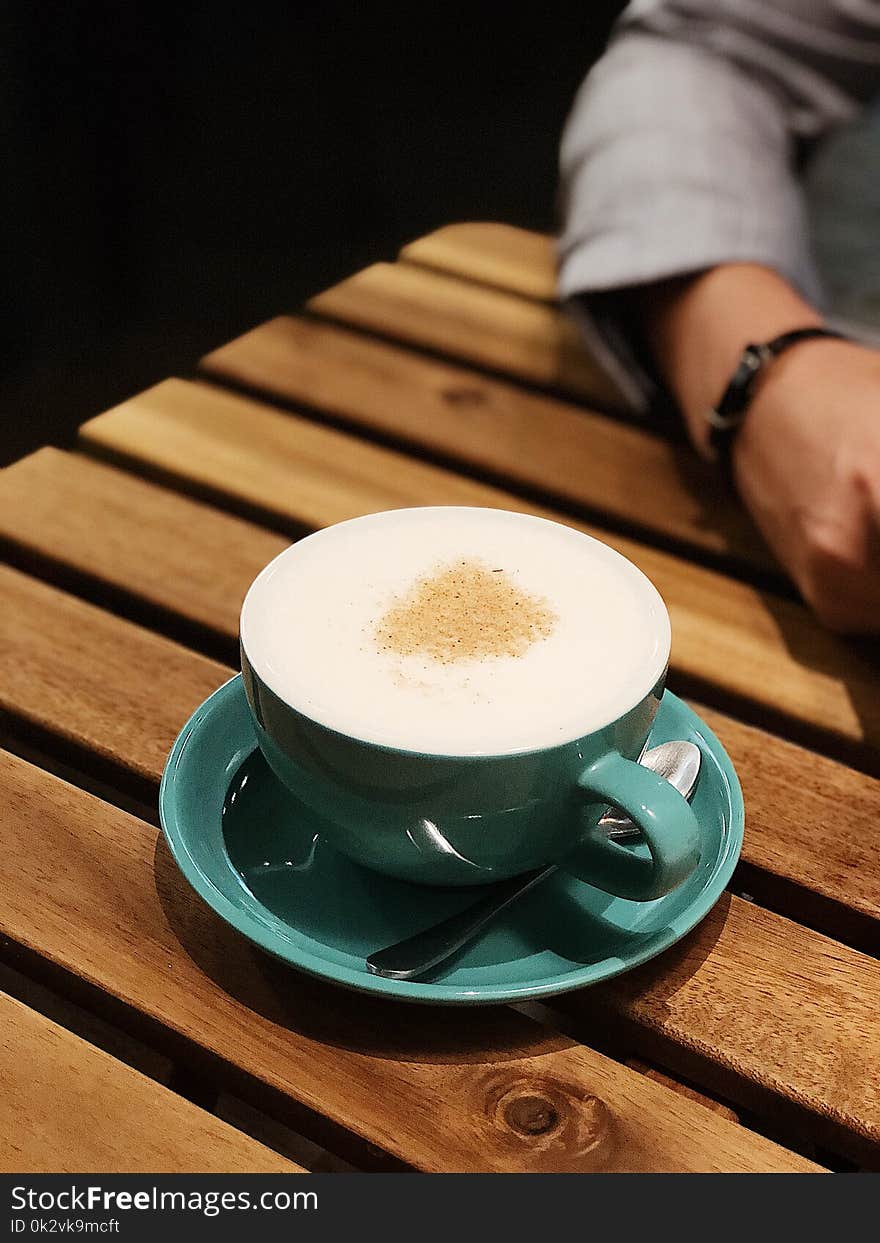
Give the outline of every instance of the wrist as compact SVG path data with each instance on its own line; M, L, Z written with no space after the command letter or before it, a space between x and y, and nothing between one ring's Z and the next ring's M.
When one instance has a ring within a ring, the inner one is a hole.
M705 414L717 405L749 342L765 342L797 328L823 325L823 318L776 272L755 264L726 264L688 278L677 279L642 291L641 303L647 340L662 376L680 408L692 442L701 454L711 458L710 427Z
M772 372L780 360L799 348L816 341L841 340L841 334L829 328L812 325L787 332L765 342L753 342L746 346L718 403L704 413L710 428L709 443L715 457L723 464L728 462L731 448L749 412L761 382Z
M758 379L751 408L756 411L762 407L804 391L804 385L810 385L816 376L828 374L875 355L863 345L844 337L818 337L800 344L774 361Z
M760 453L765 439L785 440L787 418L795 415L816 390L839 376L841 392L848 374L861 373L867 360L876 371L877 384L880 390L880 355L857 343L845 339L817 338L802 343L774 361L759 378L749 409L732 446L731 461L734 477L738 479L756 453ZM835 415L829 406L825 418L834 422Z

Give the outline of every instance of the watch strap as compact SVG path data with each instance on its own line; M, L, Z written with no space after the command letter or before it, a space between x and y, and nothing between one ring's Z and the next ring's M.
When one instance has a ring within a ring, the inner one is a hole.
M737 430L744 420L753 396L757 380L771 362L793 346L810 339L819 338L845 339L843 334L832 329L819 326L809 326L784 333L763 344L750 343L743 350L735 370L716 406L705 413L710 426L709 443L716 455L722 458L727 458Z

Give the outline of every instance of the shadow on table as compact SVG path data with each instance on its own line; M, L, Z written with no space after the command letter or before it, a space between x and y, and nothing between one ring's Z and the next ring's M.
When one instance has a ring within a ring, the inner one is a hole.
M661 955L614 980L577 993L578 1002L583 1001L583 1011L613 1009L625 1014L641 1009L643 1014L650 1010L652 1026L661 1025L672 1008L670 1001L702 968L707 959L713 954L725 928L733 899L730 893L724 892L714 907L696 928Z
M792 658L806 670L835 679L843 686L859 726L860 739L841 740L837 730L826 727L818 716L810 723L798 721L769 705L769 700L756 701L747 709L731 695L727 698L713 683L689 686L691 679L679 677L684 691L751 718L793 740L818 748L876 774L880 769L880 699L876 693L880 673L880 643L874 640L833 635L813 618L794 585L777 563L731 487L717 479L717 472L692 454L684 452L675 459L679 482L700 507L699 525L723 534L732 550L754 548L756 561L749 569L737 571L744 581L754 587Z
M184 951L211 981L236 1001L271 1022L322 1043L365 1054L397 1060L483 1062L489 1054L494 1061L550 1051L554 1047L565 1047L569 1042L514 1016L502 1006L473 1009L417 1006L356 993L299 972L258 949L207 907L183 879L161 835L158 839L153 863L157 892L168 922Z
M704 461L689 445L676 439L674 443L676 451L670 459L670 468L682 491L690 497L695 507L693 522L695 528L720 537L720 549L715 555L707 555L697 547L690 555L724 572L735 572L738 577L762 587L793 597L795 590L739 498L733 485L719 472L717 467ZM670 551L678 551L671 542Z
M216 915L187 885L160 834L153 859L157 892L166 918L181 947L204 976L236 1002L272 1023L324 1044L373 1057L402 1061L474 1064L503 1062L571 1048L573 1041L502 1006L474 1007L419 1005L356 993L293 969L258 949ZM676 981L683 971L695 971L711 948L704 937L690 951L674 950L641 969L652 978L677 962Z
M788 737L820 748L876 775L880 772L880 697L877 692L880 681L880 642L873 639L833 635L801 608L769 592L761 592L762 601L773 619L791 657L806 669L835 680L843 687L858 725L858 737L851 740L828 739L828 731L818 717L813 724L787 723L782 731Z

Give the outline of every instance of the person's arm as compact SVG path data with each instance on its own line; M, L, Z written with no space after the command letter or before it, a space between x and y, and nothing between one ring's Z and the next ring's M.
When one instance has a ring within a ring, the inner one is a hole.
M637 407L647 408L658 375L677 399L697 448L706 449L705 411L718 400L745 344L822 321L793 165L797 145L849 118L880 83L880 7L857 18L845 0L661 0L632 6L608 52L586 81L566 129L562 150L564 229L560 245L560 292L577 301L581 318ZM739 435L733 461L740 492L775 551L824 621L843 629L880 629L880 556L874 533L880 471L877 355L853 344L815 341L801 344L771 366Z
M647 410L655 391L652 361L620 314L618 291L731 263L754 263L775 270L812 305L821 296L809 252L803 206L795 174L796 159L812 141L852 118L880 87L880 6L853 5L850 0L636 0L626 10L606 51L582 85L564 129L560 155L559 292L572 305L595 351L636 409Z
M745 348L751 342L766 342L783 333L802 327L824 325L821 313L774 270L752 263L721 264L697 275L678 278L636 291L633 296L644 338L667 389L674 395L693 444L703 456L712 457L709 445L710 425L705 414L717 403ZM785 356L771 364L771 370L784 370ZM792 350L807 349L806 342Z
M835 630L880 633L880 353L850 342L830 340L805 341L772 363L759 384L733 448L732 465L737 488L763 534L820 619ZM820 315L773 270L746 264L718 266L703 274L644 290L640 297L645 332L667 385L675 396L697 449L708 454L708 423L704 414L717 400L748 341L764 341L793 328L821 322Z

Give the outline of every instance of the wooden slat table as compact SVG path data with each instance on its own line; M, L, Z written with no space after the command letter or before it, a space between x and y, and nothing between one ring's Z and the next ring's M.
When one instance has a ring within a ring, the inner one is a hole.
M258 1172L274 1173L297 1172L297 1167L195 1105L107 1055L31 1009L0 992L0 1166L4 1171L51 1172Z
M85 423L75 450L44 448L0 475L4 781L0 977L34 983L1 1000L5 1041L0 1076L4 1169L204 1169L411 1168L428 1171L799 1171L880 1167L880 871L875 826L880 804L880 663L876 644L842 641L817 627L736 504L678 441L614 416L618 402L555 301L551 240L501 225L450 226L405 247L397 263L374 266L313 299L304 316L282 316L213 351L192 378L167 380ZM255 573L293 538L331 522L384 508L425 503L481 504L543 514L598 535L640 564L665 595L674 623L671 687L688 696L726 745L740 773L747 804L747 837L735 881L705 922L674 949L624 977L554 1000L550 1009L496 1007L467 1013L366 999L297 974L264 957L199 903L180 876L156 830L156 794L165 756L184 719L235 667L239 602ZM63 1026L65 1011L39 1014L46 988L119 1036L113 1056ZM230 1122L256 1112L288 1137L275 1153ZM146 1052L138 1070L120 1060L133 1037ZM93 1119L84 1098L99 1090L112 1109ZM25 1069L13 1050L32 1050Z

